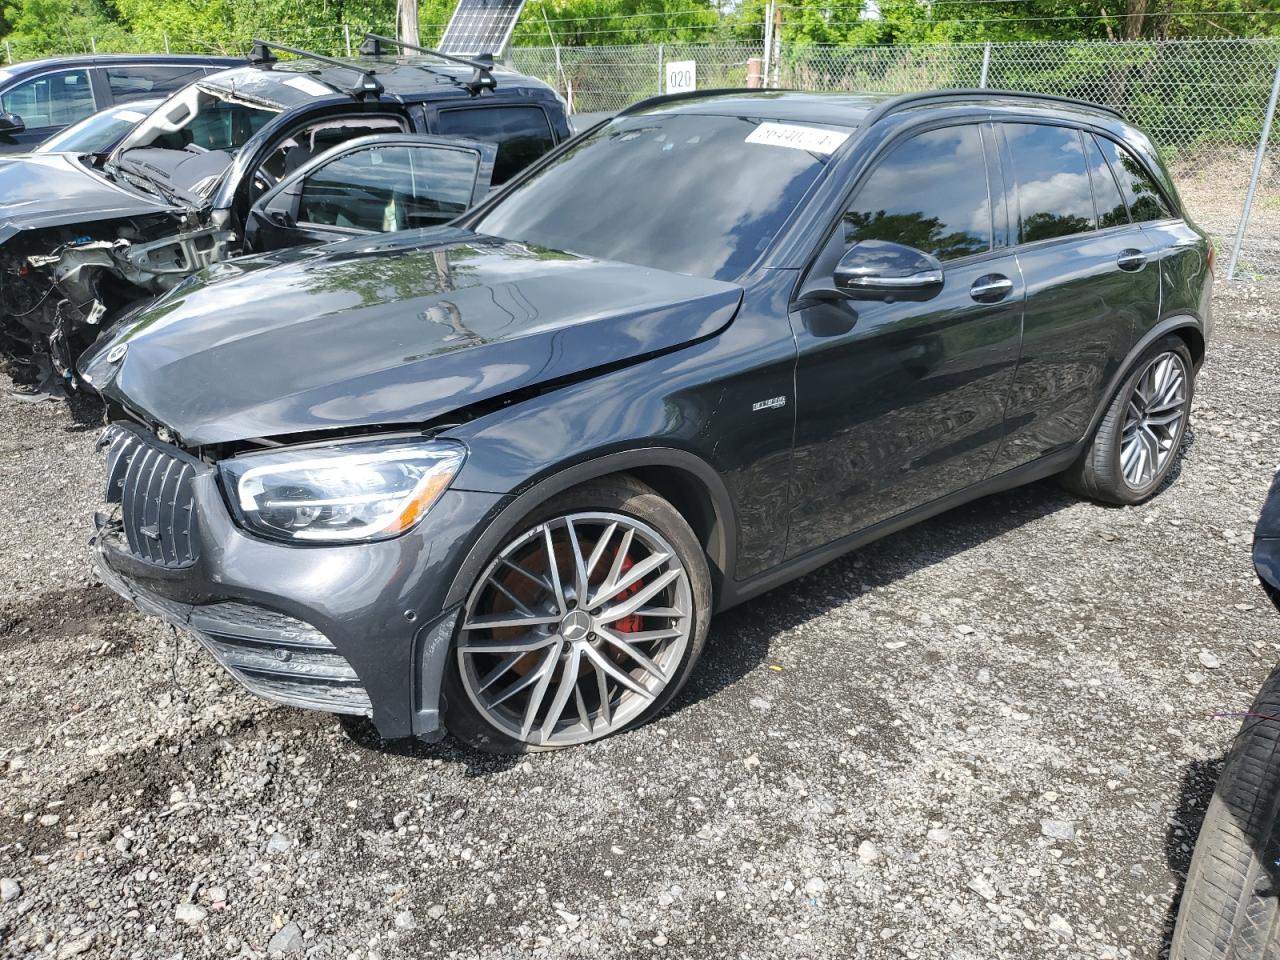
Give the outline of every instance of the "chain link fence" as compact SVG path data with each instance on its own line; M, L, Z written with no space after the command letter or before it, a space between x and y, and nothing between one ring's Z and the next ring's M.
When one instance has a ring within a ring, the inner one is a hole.
M671 43L578 47L515 47L507 53L511 67L555 85L577 112L617 111L641 99L664 92L666 63L694 61L698 89L746 87L754 75L767 87L810 90L902 93L939 88L984 87L1031 91L1086 99L1110 106L1150 133L1164 154L1192 216L1216 237L1224 265L1241 224L1273 82L1280 70L1280 38L1215 40L1092 42L1073 41L844 47L779 43L767 51L763 43ZM1235 276L1280 278L1280 121L1261 157L1252 206L1235 268ZM217 44L156 30L150 34L85 39L60 52L245 52L256 30L246 25ZM267 37L339 57L357 49L366 28L387 34L390 24L339 25L292 30L281 24ZM12 62L34 55L6 43L5 55Z
M910 46L842 47L780 44L768 52L761 43L713 44L658 44L577 48L525 47L510 51L512 66L556 86L579 112L614 111L663 90L666 62L694 60L698 88L745 87L754 60L769 87L823 91L839 90L902 93L938 88L986 87L1039 92L1085 99L1113 107L1153 136L1169 164L1192 216L1217 238L1225 265L1241 220L1274 78L1280 67L1280 38L1151 42L1039 42ZM1280 278L1280 130L1265 151L1252 209L1235 276Z

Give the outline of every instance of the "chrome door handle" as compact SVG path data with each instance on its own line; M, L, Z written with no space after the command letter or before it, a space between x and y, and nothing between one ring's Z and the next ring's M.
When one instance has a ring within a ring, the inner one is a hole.
M975 301L987 303L995 303L1005 298L1013 290L1013 281L1001 274L989 274L976 279L970 289L971 296Z
M1130 272L1137 272L1143 269L1147 261L1147 257L1139 250L1130 248L1122 251L1118 256L1116 262L1120 269Z

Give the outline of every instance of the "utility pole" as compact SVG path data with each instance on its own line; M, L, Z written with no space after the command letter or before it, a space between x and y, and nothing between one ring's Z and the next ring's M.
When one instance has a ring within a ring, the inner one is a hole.
M773 33L775 0L768 0L765 12L763 61L763 79L762 86L768 87L770 82L770 74L773 50Z
M774 2L773 7L774 23L772 33L772 38L774 47L773 56L773 68L774 74L772 86L776 88L781 87L780 78L782 11L782 5Z
M1237 232L1232 247L1227 270L1227 279L1234 279L1239 257L1247 229L1253 206L1265 156L1280 96L1280 61L1278 61L1256 153L1255 160Z
M397 26L396 33L397 39L416 45L420 45L419 19L418 4L417 0L397 0Z

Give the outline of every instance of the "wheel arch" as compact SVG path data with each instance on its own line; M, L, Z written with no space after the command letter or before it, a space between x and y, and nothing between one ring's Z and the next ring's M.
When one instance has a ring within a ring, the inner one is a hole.
M736 554L736 514L727 488L715 469L697 455L677 448L651 447L607 454L554 468L501 505L477 538L454 577L444 604L448 607L463 602L484 565L529 514L551 498L581 484L618 474L628 474L643 483L670 502L689 524L706 555L713 594L713 608L718 605L725 579L730 576Z
M1178 335L1186 344L1192 356L1194 370L1198 372L1205 354L1206 341L1199 321L1190 314L1168 318L1156 324L1139 339L1129 351L1108 383L1086 432L1079 442L1082 449L1092 440L1102 420L1121 386L1145 353L1152 345L1170 334Z

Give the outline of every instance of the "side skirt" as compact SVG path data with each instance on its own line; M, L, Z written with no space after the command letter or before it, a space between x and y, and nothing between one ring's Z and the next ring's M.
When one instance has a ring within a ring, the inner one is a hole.
M1069 448L1015 468L876 524L855 533L786 561L780 565L744 581L724 583L717 612L725 610L770 590L807 574L852 551L968 502L1034 482L1065 471L1078 457L1085 444L1079 443Z

